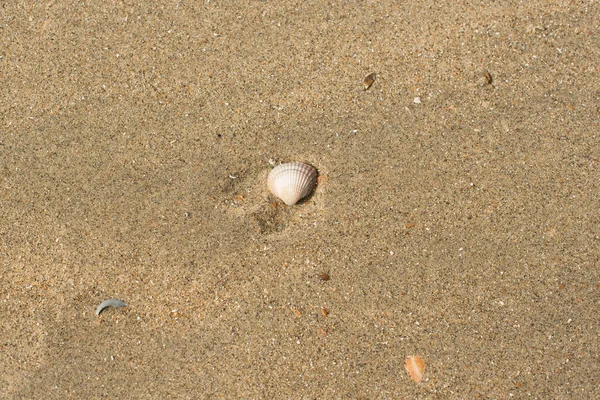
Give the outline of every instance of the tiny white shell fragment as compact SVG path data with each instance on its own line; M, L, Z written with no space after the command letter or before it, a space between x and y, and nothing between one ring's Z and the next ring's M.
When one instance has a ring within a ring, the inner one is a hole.
M294 205L301 199L310 194L314 188L317 182L317 171L310 165L298 162L280 164L269 173L267 180L267 185L272 194L282 200L288 205Z
M110 299L102 302L96 309L96 315L100 314L104 308L111 307L118 307L122 308L123 307L127 307L126 303L120 300L116 299Z

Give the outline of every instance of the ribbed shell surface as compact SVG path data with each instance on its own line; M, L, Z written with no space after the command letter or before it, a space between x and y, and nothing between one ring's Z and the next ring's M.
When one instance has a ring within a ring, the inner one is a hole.
M268 188L274 195L282 200L288 205L292 205L304 197L311 193L317 181L317 172L312 166L298 162L281 164L273 169L268 176L267 183Z

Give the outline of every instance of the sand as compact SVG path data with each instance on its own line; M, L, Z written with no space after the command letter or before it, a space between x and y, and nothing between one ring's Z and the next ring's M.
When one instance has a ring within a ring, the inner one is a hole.
M599 398L600 194L600 4L596 1L419 2L375 1L306 2L252 1L7 1L0 7L0 321L0 399L586 399ZM264 181L273 164L301 160L319 168L319 184L313 196L290 208L269 194ZM422 383L412 382L404 368L405 357L418 354L427 365ZM127 309L107 308L97 317L95 307L111 297L127 302ZM378 77L368 90L363 89L363 78L374 71Z

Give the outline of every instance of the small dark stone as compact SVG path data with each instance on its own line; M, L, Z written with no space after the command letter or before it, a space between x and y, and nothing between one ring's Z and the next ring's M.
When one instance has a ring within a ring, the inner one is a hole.
M319 276L319 279L323 281L329 281L331 279L329 275L330 274L325 273L321 273Z

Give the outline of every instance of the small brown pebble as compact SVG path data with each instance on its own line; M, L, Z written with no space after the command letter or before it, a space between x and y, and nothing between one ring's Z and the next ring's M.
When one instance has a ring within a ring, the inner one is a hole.
M477 82L482 86L487 85L491 85L493 82L493 78L489 72L488 71L484 71L479 74L478 75Z
M373 72L373 73L368 74L364 79L364 90L368 90L376 80L376 73Z
M326 273L322 273L319 275L319 279L323 281L328 281L330 280L330 276Z
M329 310L324 308L321 308L321 312L324 317L327 317L329 313Z
M489 72L485 72L483 75L485 79L487 84L491 84L493 83L493 79L490 73Z
M302 314L302 312L301 311L296 309L295 311L294 309L294 312L296 316L296 317L300 317Z
M422 381L425 367L424 361L418 356L410 356L406 358L405 368L412 380L417 383L419 383Z
M322 186L326 184L327 183L329 178L328 177L327 175L320 175L319 177L318 175L317 182L318 186Z

